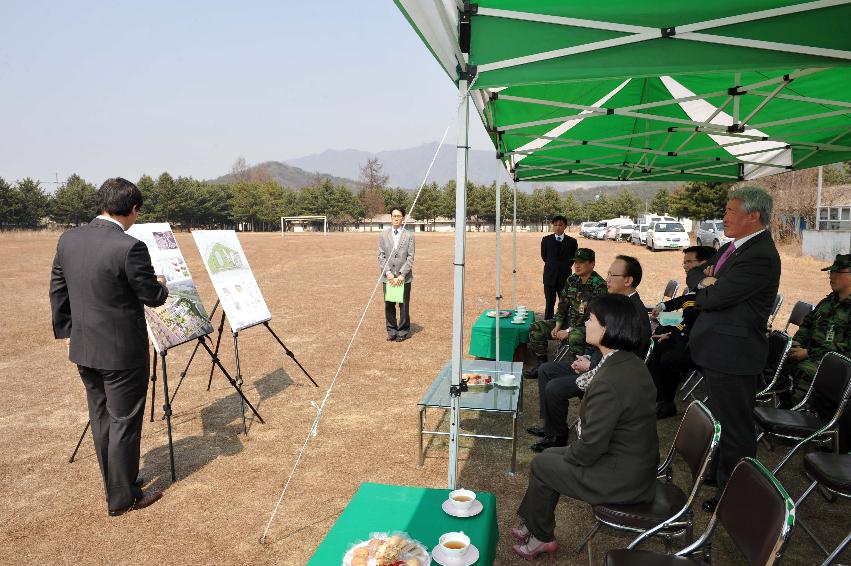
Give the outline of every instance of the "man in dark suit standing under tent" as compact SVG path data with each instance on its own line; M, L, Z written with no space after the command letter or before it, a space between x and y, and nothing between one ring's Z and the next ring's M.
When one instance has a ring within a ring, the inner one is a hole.
M578 247L577 240L564 234L567 224L566 217L558 215L552 219L552 227L553 233L542 238L541 243L541 257L544 262L543 281L545 296L545 307L544 320L551 320L554 316L554 307L558 294L564 287L565 282L571 271L575 254Z

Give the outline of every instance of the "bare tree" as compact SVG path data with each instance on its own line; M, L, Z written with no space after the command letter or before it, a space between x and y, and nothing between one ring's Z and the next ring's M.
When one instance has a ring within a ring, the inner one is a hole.
M366 213L367 218L371 218L377 215L385 212L385 202L383 190L389 179L388 175L383 174L383 167L377 158L369 158L365 164L360 167L360 180L363 186L359 193L359 197Z
M239 156L232 165L231 170L231 174L236 181L243 181L248 180L249 175L248 174L249 167L244 156Z

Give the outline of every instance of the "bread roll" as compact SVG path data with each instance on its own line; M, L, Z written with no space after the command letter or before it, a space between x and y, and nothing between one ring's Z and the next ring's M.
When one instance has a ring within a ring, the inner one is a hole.
M354 557L351 562L351 566L367 566L368 562L368 559L363 557Z
M415 558L411 558L406 561L406 566L421 566L421 562L419 559Z
M358 547L354 549L353 553L353 557L357 557L368 558L370 553L369 549L365 547Z

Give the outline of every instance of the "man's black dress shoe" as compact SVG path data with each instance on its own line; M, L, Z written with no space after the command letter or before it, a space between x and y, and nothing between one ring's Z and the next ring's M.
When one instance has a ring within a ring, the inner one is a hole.
M145 493L131 505L123 509L115 510L109 510L108 514L113 517L122 515L130 511L141 509L151 505L157 501L162 497L162 492L158 491L150 491Z
M541 441L531 446L531 450L534 452L539 453L549 448L554 447L563 447L567 445L567 441L566 437L551 437L547 436Z
M539 426L533 426L526 429L529 434L543 438L547 436L546 432L544 428Z
M388 335L387 340L388 341L394 341L396 340L396 336L392 336Z
M528 369L523 372L523 377L526 379L537 379L538 377L538 368L541 366L536 366L536 367Z
M702 505L703 510L712 514L716 509L719 501L717 497L711 497L705 501Z
M397 342L401 342L405 341L408 337L407 335L398 335L395 340Z
M139 475L138 474L134 482L134 485L141 488L146 482L146 480L143 476Z

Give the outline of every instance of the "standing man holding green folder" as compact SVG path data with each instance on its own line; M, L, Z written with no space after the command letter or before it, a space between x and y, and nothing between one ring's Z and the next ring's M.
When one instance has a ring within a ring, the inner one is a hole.
M391 210L391 226L381 232L379 240L378 258L379 268L383 270L383 278L385 297L385 317L388 336L387 340L401 342L407 339L410 331L410 296L415 246L413 231L405 230L402 226L405 215L404 209L396 207ZM396 309L397 302L399 306L398 324Z

